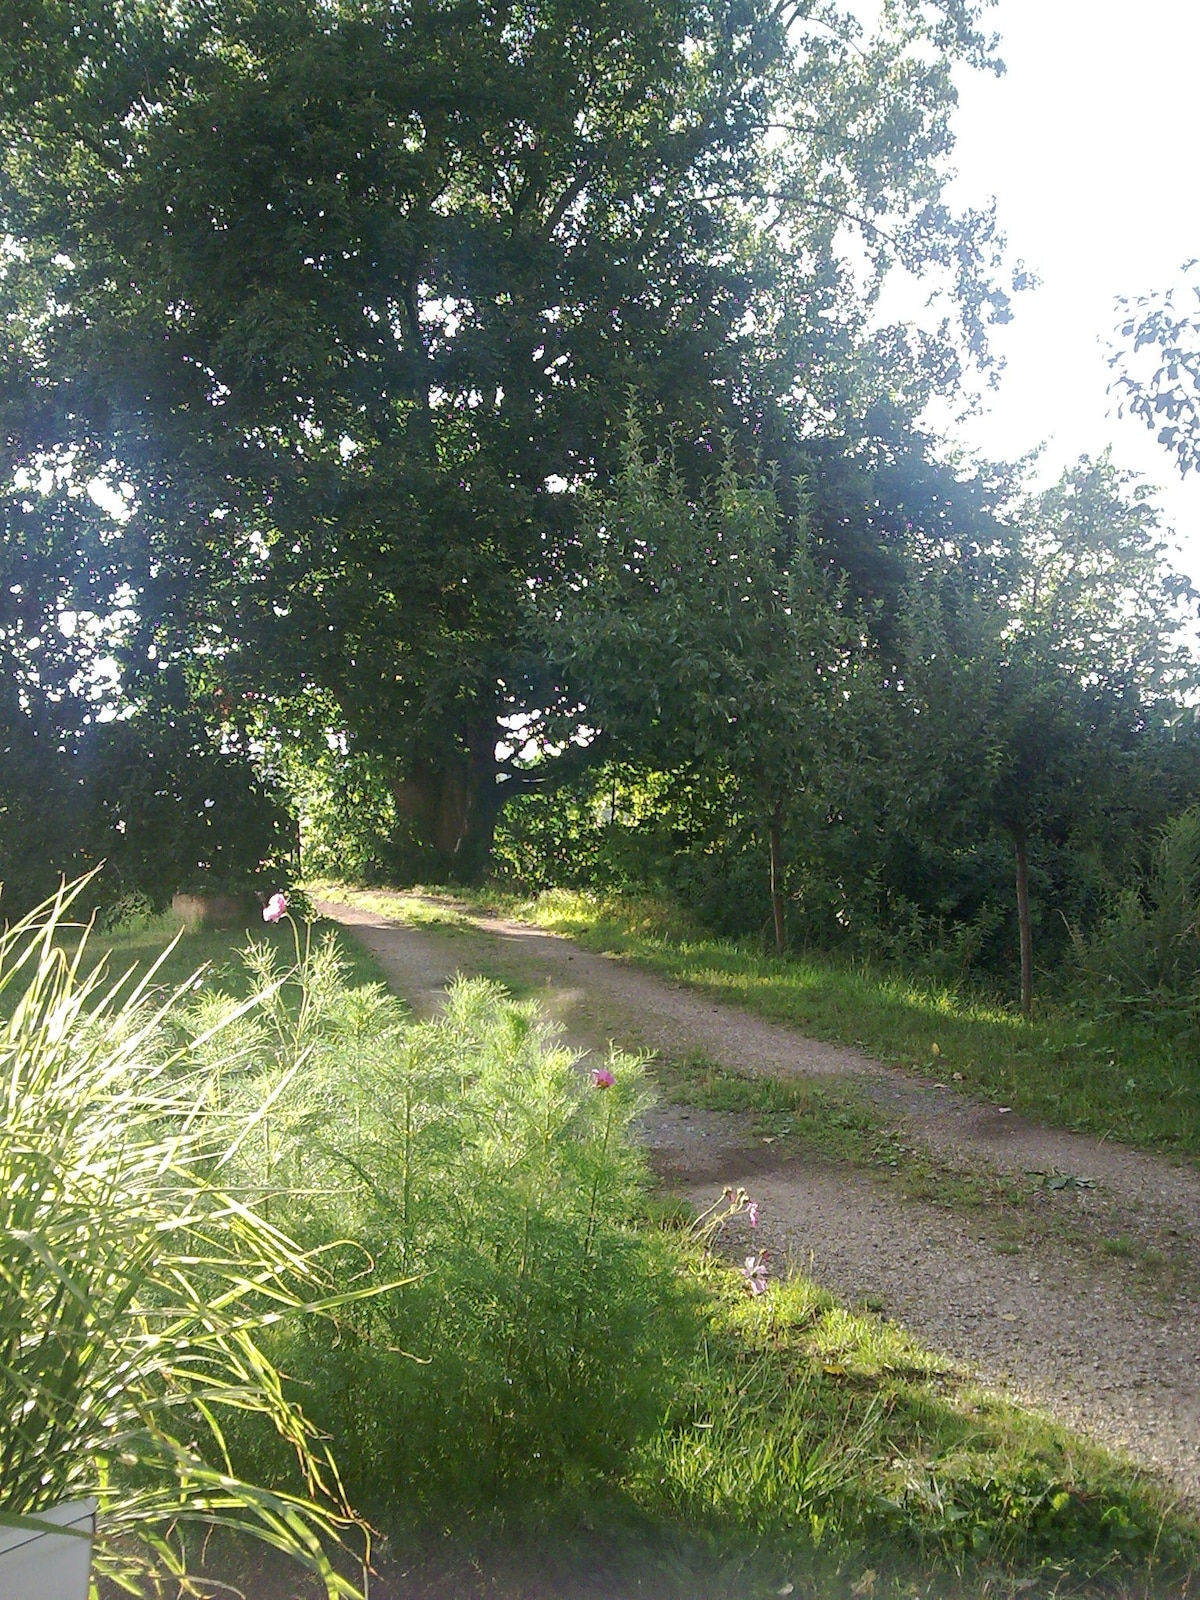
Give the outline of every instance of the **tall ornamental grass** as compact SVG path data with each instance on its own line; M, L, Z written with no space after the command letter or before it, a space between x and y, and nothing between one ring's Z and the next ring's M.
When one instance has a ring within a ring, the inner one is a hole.
M87 933L66 923L78 886L0 933L0 1521L31 1526L55 1503L95 1493L100 1503L96 1572L139 1594L187 1566L190 1529L222 1528L253 1535L302 1562L333 1597L357 1593L331 1566L329 1552L353 1521L320 1436L291 1399L263 1345L264 1332L338 1299L316 1250L301 1247L242 1189L238 1154L261 1133L262 1106L247 1105L235 1114L221 1104L221 1080L255 1066L233 1037L258 1008L272 1006L270 991L223 1012L212 1029L181 1031L176 1020L193 986L156 998L153 970L139 982L88 964ZM239 1476L225 1447L228 1424L256 1417L291 1457L293 1488L277 1490ZM304 1063L296 1056L280 1071L294 1076Z

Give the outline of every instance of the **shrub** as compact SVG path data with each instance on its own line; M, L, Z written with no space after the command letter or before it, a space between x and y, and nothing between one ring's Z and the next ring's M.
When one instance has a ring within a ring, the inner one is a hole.
M98 885L108 900L163 909L177 890L253 890L287 881L294 869L295 827L278 788L259 774L246 754L222 748L194 709L162 707L91 728L80 749L78 779L85 811L84 843L90 861L108 863Z
M110 921L138 910L162 910L176 891L196 888L247 891L287 882L296 869L296 831L280 788L260 774L246 754L222 748L193 708L160 708L109 721L95 721L73 732L56 728L45 707L26 710L0 694L0 880L5 886L5 912L22 914L52 893L57 883L104 864L81 891L89 909L100 909Z
M663 1238L635 1226L644 1209L642 1160L628 1129L646 1102L641 1064L614 1053L599 1076L585 1075L538 1010L481 979L454 983L443 1016L417 1024L385 992L345 987L332 943L306 956L305 1067L281 1092L272 1071L243 1083L244 1115L258 1118L239 1152L241 1181L278 1187L287 1229L311 1246L350 1237L340 1260L345 1282L364 1281L416 1280L340 1312L334 1345L300 1324L283 1332L275 1348L277 1360L303 1387L305 1409L337 1440L353 1498L383 1516L423 1514L452 1503L480 1508L533 1491L587 1483L620 1466L634 1445L658 1426L682 1360L701 1330L678 1264ZM275 958L265 945L250 953L266 977ZM280 1013L277 1039L293 1050L286 1011Z
M1175 1027L1194 1028L1200 1001L1200 807L1192 807L1169 822L1157 834L1146 873L1119 894L1092 938L1073 937L1084 990L1095 1000L1143 1014L1150 1020Z

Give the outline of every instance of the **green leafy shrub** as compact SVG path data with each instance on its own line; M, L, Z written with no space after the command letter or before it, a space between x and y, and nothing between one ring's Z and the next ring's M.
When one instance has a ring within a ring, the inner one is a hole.
M138 1594L164 1566L178 1572L187 1563L183 1530L216 1525L253 1534L304 1562L331 1596L357 1593L332 1570L325 1548L351 1520L331 1464L302 1413L286 1397L261 1339L264 1326L330 1295L330 1284L316 1262L229 1183L237 1143L253 1131L250 1111L207 1116L223 1075L247 1066L232 1037L210 1033L175 1047L170 1023L193 984L154 1002L151 971L140 983L109 977L103 963L86 968L87 932L69 937L69 892L0 935L0 1515L11 1524L88 1493L101 1499L97 1571L122 1578ZM259 1417L293 1456L301 1487L291 1493L239 1478L224 1452L223 1419L234 1413ZM231 1029L267 996L224 1010Z
M1167 823L1157 834L1147 869L1140 879L1120 892L1106 917L1090 939L1075 935L1075 947L1084 989L1094 1002L1127 1010L1172 1028L1195 1029L1200 1002L1200 807L1191 807Z
M382 1517L431 1511L448 1503L481 1507L536 1489L556 1490L613 1472L662 1417L682 1359L700 1334L692 1299L666 1240L635 1225L644 1208L642 1161L628 1130L647 1102L640 1062L618 1054L587 1076L534 1005L514 1002L485 980L458 981L438 1019L417 1024L383 991L347 988L334 948L327 942L305 956L306 1066L281 1092L271 1071L241 1086L245 1106L269 1107L239 1151L240 1181L279 1188L288 1230L312 1246L347 1237L340 1268L344 1281L415 1280L339 1313L336 1341L297 1325L280 1336L276 1359L300 1384L307 1413L336 1439L352 1497ZM283 991L276 1040L284 1059L295 1049ZM276 958L264 945L250 953L266 978Z
M402 816L393 790L394 768L388 760L356 749L329 749L322 737L319 746L306 745L281 751L278 756L298 799L305 876L344 875L362 883L412 883L438 877L439 865L436 851L420 842L411 819Z
M193 707L155 707L126 718L93 722L70 733L57 728L43 708L22 709L11 697L0 697L0 881L4 882L6 911L21 914L52 894L56 885L105 864L89 878L81 900L111 922L134 912L163 910L177 890L267 890L287 884L295 872L295 826L277 786L262 777L246 754L222 748Z
M295 829L279 789L263 778L243 752L223 749L193 708L165 706L91 729L76 762L85 808L85 845L91 862L104 860L108 865L97 885L117 904L141 903L162 910L177 890L264 890L286 884L294 871Z
M40 707L23 708L11 683L0 686L0 881L4 886L4 907L6 914L28 910L53 892L62 874L74 878L81 869L80 842L83 806L79 785L72 783L71 758L53 722Z

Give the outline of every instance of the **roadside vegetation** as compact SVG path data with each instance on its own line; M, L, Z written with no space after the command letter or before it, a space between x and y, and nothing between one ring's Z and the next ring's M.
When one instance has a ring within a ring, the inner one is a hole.
M805 952L783 960L733 940L704 937L661 903L555 892L513 906L540 926L570 934L592 949L615 951L735 1005L825 1039L860 1046L882 1061L952 1083L1049 1123L1193 1157L1200 1155L1200 1078L1195 1071L1192 1029L1164 1030L1133 1008L1095 1002L1086 994L1043 1004L1029 1022L993 997L875 963Z
M87 961L87 930L65 926L73 895L69 894L0 933L0 1375L0 1512L6 1524L39 1532L39 1514L91 1494L101 1501L95 1573L137 1594L187 1569L189 1547L214 1526L255 1535L308 1568L330 1599L355 1592L330 1563L345 1539L367 1531L345 1500L323 1442L291 1398L265 1350L265 1334L277 1319L330 1312L355 1296L326 1269L323 1248L301 1248L234 1176L237 1153L261 1122L264 1101L236 1110L224 1102L223 1085L249 1075L285 1083L304 1067L305 1044L297 1027L254 1045L245 1017L282 1005L278 985L253 983L250 998L228 997L215 1012L197 974L173 983L157 963L121 973ZM225 1431L232 1420L254 1417L282 1443L295 1465L287 1484L244 1476L229 1457Z
M88 1367L28 1364L9 1386L8 1438L30 1448L30 1414L60 1430L63 1472L3 1509L34 1515L61 1492L101 1491L104 1559L124 1568L203 1560L224 1580L255 1567L244 1547L201 1536L238 1501L237 1520L313 1562L331 1560L324 1582L347 1586L355 1571L338 1546L374 1526L376 1560L434 1573L451 1558L439 1529L457 1527L452 1556L464 1594L468 1553L539 1552L565 1572L598 1559L667 1595L929 1596L976 1594L1185 1594L1200 1565L1200 1526L1149 1478L1043 1419L975 1391L962 1375L875 1314L849 1311L802 1277L777 1282L755 1248L753 1196L726 1191L703 1217L655 1196L628 1128L648 1095L641 1063L618 1054L584 1074L536 1009L485 980L459 981L439 1019L419 1024L327 935L287 927L238 950L233 935L185 935L171 960L215 957L203 981L175 985L160 966L107 1028L102 965L83 978L31 927L11 934L8 1041L45 1039L49 1014L20 954L35 939L56 997L100 1048L47 1057L87 1150L101 1103L128 1120L142 1167L173 1140L142 1225L157 1226L166 1243L134 1247L113 1195L113 1233L74 1235L72 1273L88 1270ZM21 1227L48 1229L91 1178L44 1089L20 1077L9 1048L10 1108L0 1146L16 1204L35 1126L59 1187ZM195 1352L178 1285L201 1306L228 1272L250 1280L233 1300L244 1395L223 1390L220 1327ZM8 1271L9 1323L25 1305L20 1352L73 1348L69 1301ZM164 1217L231 1204L241 1218L238 1253L176 1264ZM155 1327L154 1354L118 1433L84 1426L128 1337ZM245 1251L260 1238L286 1254L286 1271L313 1284L301 1294ZM187 1475L231 1474L211 1507ZM145 929L101 940L122 962ZM127 1278L113 1264L114 1241L141 1263ZM518 1562L504 1594L523 1594Z
M572 938L588 949L618 955L730 1004L820 1038L860 1047L881 1061L940 1080L1053 1125L1083 1130L1190 1159L1200 1155L1200 1079L1195 1072L1190 1030L1182 1035L1117 1005L1097 1006L1085 990L1074 1001L1043 1002L1032 1021L988 995L874 963L803 951L781 958L763 951L760 941L714 937L667 897L554 889L530 896L498 886L474 891L438 889L399 893L319 881L320 891L423 925L457 927L472 910L500 912Z
M605 1540L683 1595L1182 1594L1196 1571L1196 1527L1156 1486L1043 1422L981 1398L890 1328L746 1266L751 1197L715 1196L717 1229L662 1209L629 1136L644 1069L620 1055L587 1078L531 1002L486 980L456 987L441 1020L415 1023L351 944L268 919L323 873L363 885L453 884L466 899L407 912L451 924L493 904L757 1012L1047 1119L1190 1158L1200 1153L1200 595L1177 567L1150 488L1100 454L1064 464L1056 483L968 455L929 419L962 414L997 365L988 340L1030 282L986 209L953 209L953 119L962 72L1003 70L985 1L463 0L158 0L66 7L28 0L0 40L0 825L0 1517L34 1517L62 1494L101 1495L105 1570L143 1589L225 1523L299 1559L328 1596L349 1592L367 1524L409 1554L436 1534ZM1165 355L1149 386L1115 353L1118 387L1186 469L1200 461L1196 323L1166 299L1125 309L1124 345ZM253 943L191 933L156 967L178 899L253 923ZM795 1099L767 1108L862 1150L873 1131ZM893 268L928 288L926 323L882 325ZM65 880L88 939L43 906ZM700 1069L688 1092L728 1098L746 1091Z

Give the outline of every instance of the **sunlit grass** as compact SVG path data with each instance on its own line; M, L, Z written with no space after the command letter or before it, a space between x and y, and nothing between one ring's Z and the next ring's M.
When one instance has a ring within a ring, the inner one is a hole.
M705 1354L675 1416L643 1456L634 1489L644 1505L729 1541L759 1540L752 1569L773 1587L747 1582L738 1593L793 1593L812 1596L1053 1593L1184 1594L1200 1553L1200 1530L1165 1491L1131 1467L1035 1413L978 1390L961 1371L921 1347L894 1323L849 1311L803 1276L775 1285L757 1300L743 1292L737 1275L709 1267L716 1305Z
M329 1597L360 1592L333 1571L327 1548L353 1522L324 1443L282 1392L280 1375L263 1350L266 1329L344 1303L319 1258L274 1226L243 1189L229 1185L228 1163L257 1122L223 1107L223 1078L253 1064L246 1042L276 997L270 988L230 1001L189 1036L179 1030L196 1002L189 969L174 983L164 965L124 977L97 958L86 929L66 923L77 888L3 931L0 941L0 1515L21 1527L61 1502L95 1494L100 1503L96 1567L131 1594L158 1592L155 1578L185 1572L188 1525L247 1532L306 1565ZM238 1475L225 1448L229 1420L254 1416L297 1464L292 1490ZM284 1078L304 1064L300 1054L275 1062Z
M360 888L329 879L314 879L306 883L306 891L313 901L326 899L384 915L411 927L432 931L473 931L474 926L460 899L443 889L433 888L427 891L418 887L400 894L387 889Z
M734 942L705 937L664 899L610 897L560 889L526 900L492 890L463 902L479 909L498 909L571 937L587 948L619 955L706 994L818 1038L859 1047L877 1059L940 1081L957 1082L970 1092L1048 1122L1190 1156L1200 1155L1200 1075L1194 1059L1132 1021L1083 1015L1048 1005L1029 1023L1013 1011L973 995L809 952L781 959Z
M141 918L103 933L93 932L88 937L83 969L90 970L103 960L114 977L130 969L139 976L157 962L155 985L167 990L203 971L204 983L241 998L250 993L255 980L236 953L250 938L268 943L286 960L295 958L295 934L291 922L270 925L260 922L245 929L188 928L168 912L160 916ZM314 940L331 933L356 983L383 982L383 975L365 948L334 924L320 921L313 924Z

